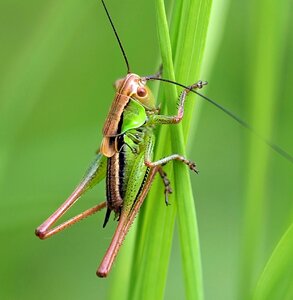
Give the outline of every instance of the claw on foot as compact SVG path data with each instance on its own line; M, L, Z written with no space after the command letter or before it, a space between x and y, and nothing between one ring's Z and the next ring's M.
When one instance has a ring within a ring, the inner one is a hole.
M198 174L199 172L197 169L196 164L194 162L190 162L189 164L189 168L193 171Z
M202 87L208 84L208 82L206 81L199 80L198 82L190 86L190 89L199 89L204 88Z

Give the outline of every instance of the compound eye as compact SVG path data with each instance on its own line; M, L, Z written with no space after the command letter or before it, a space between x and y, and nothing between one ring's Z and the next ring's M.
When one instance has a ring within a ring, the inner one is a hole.
M138 97L143 98L147 95L147 90L143 87L138 87L137 92Z

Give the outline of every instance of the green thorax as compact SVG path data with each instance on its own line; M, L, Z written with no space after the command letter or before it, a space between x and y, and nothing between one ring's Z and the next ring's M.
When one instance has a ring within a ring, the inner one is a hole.
M146 122L147 118L147 114L145 109L143 105L134 100L130 99L128 104L127 105L124 109L122 117L123 118L122 120L121 129L120 133L124 133L128 131L129 130L134 129L140 127Z

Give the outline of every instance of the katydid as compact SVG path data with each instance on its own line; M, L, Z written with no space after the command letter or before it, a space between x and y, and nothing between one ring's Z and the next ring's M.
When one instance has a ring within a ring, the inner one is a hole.
M40 239L45 239L104 208L107 208L103 225L105 227L112 212L118 220L118 224L110 245L97 271L98 277L106 277L110 271L115 258L124 239L150 188L155 175L159 173L165 188L165 201L168 205L168 196L172 191L169 180L162 166L171 161L176 160L185 164L193 171L197 172L196 166L193 162L178 154L174 154L155 161L153 159L153 149L155 141L155 136L153 130L157 125L168 124L178 124L184 116L184 103L189 92L196 93L219 108L249 130L254 131L248 124L212 100L200 94L196 90L201 89L207 82L199 81L193 85L187 86L160 77L160 72L152 76L142 77L131 72L126 55L113 23L103 0L101 0L123 55L127 68L127 75L115 82L116 94L103 128L103 137L101 146L96 157L80 183L68 198L47 220L36 229L36 234ZM155 100L146 83L150 80L158 80L174 84L184 88L180 95L177 114L173 116L161 115L155 104ZM51 228L81 196L106 177L106 190L107 200L56 226ZM260 135L263 141L289 161L293 162L292 156Z
M105 277L108 273L121 244L134 218L145 198L155 175L158 171L165 186L165 200L168 204L168 194L172 192L167 177L161 166L172 160L178 160L184 163L192 170L197 172L195 164L182 156L177 154L170 155L157 161L153 161L153 147L155 140L153 129L157 124L175 124L181 121L183 114L184 103L186 96L191 89L200 88L206 83L200 81L184 90L181 94L177 115L173 116L158 115L158 110L155 106L152 94L146 85L146 77L141 77L132 73L128 73L125 78L121 79L113 103L119 102L121 106L118 110L114 104L111 108L104 129L104 136L100 151L81 182L63 205L40 226L36 229L36 234L42 239L49 237L67 227L107 206L107 210L103 226L107 224L112 210L119 221L118 225L110 246L97 272L98 276ZM66 222L50 230L50 228L78 199L85 191L101 181L106 176L107 201L100 204L86 211ZM111 130L111 134L106 134Z
M153 76L142 77L130 72L128 61L105 4L102 0L104 7L125 59L128 71L125 77L115 82L116 94L103 128L103 138L99 152L81 182L65 202L41 225L36 230L36 235L42 239L47 238L82 219L106 207L107 207L103 228L107 224L112 210L118 220L118 225L109 248L97 272L99 277L106 277L109 272L120 247L138 211L146 196L155 175L159 173L165 187L165 201L168 205L168 196L172 191L166 174L161 167L173 159L183 162L192 170L197 172L195 164L179 154L174 154L163 158L157 161L153 161L153 147L156 140L152 129L158 124L175 124L180 122L184 113L184 102L188 93L192 90L201 88L207 83L201 81L184 89L180 97L177 115L173 116L160 115L151 91L146 85L148 80L159 78L159 73ZM106 188L107 200L92 208L55 227L51 228L55 223L79 198L84 192L102 180L106 176Z

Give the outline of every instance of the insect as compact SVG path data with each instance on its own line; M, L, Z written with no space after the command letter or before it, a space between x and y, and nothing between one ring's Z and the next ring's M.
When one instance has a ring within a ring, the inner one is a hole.
M160 73L150 76L141 77L131 72L125 52L104 2L101 0L123 55L127 68L127 75L115 82L116 94L103 128L103 137L100 149L96 157L80 183L66 201L43 223L36 230L36 235L43 240L55 234L106 207L106 212L103 227L107 225L112 211L118 220L118 224L110 245L97 271L98 277L105 277L109 274L115 258L124 239L149 190L154 177L158 173L162 179L165 190L165 201L168 205L168 197L172 190L166 174L163 169L163 165L173 160L177 160L185 164L193 171L197 172L195 164L179 154L174 154L153 162L153 148L155 143L154 128L158 125L179 123L184 115L184 103L187 95L191 92L198 94L233 118L245 127L254 131L249 125L227 110L212 100L200 94L196 91L208 83L200 81L190 86L186 86L160 77ZM161 115L155 104L154 98L146 83L151 80L158 80L171 83L183 87L179 100L177 115L171 116ZM106 178L106 188L107 200L83 212L69 220L55 227L51 228L81 196L89 189L100 182L104 178ZM288 159L293 161L292 157L266 139L261 137L269 146Z
M152 76L142 77L130 72L129 64L123 48L110 16L103 0L101 0L124 57L127 67L127 74L124 78L117 80L115 84L116 92L115 97L104 125L102 142L96 158L86 173L81 182L69 197L47 220L36 229L36 235L43 240L51 236L82 219L106 207L106 212L103 227L105 227L112 212L119 221L111 243L101 264L97 271L97 275L101 277L107 276L123 240L126 234L147 194L154 177L158 172L161 177L165 188L165 201L168 205L168 195L172 192L168 178L162 166L172 160L177 160L185 164L192 170L197 172L195 164L179 154L174 154L163 158L157 161L153 161L153 150L155 139L153 128L158 125L165 124L175 124L180 122L184 114L184 102L188 93L192 90L200 89L208 83L200 81L188 87L185 87L180 96L177 115L169 116L159 114L159 110L155 105L154 97L147 85L148 80L160 79L160 72ZM51 228L78 199L87 190L102 180L106 177L106 187L107 201L87 210L58 226Z

